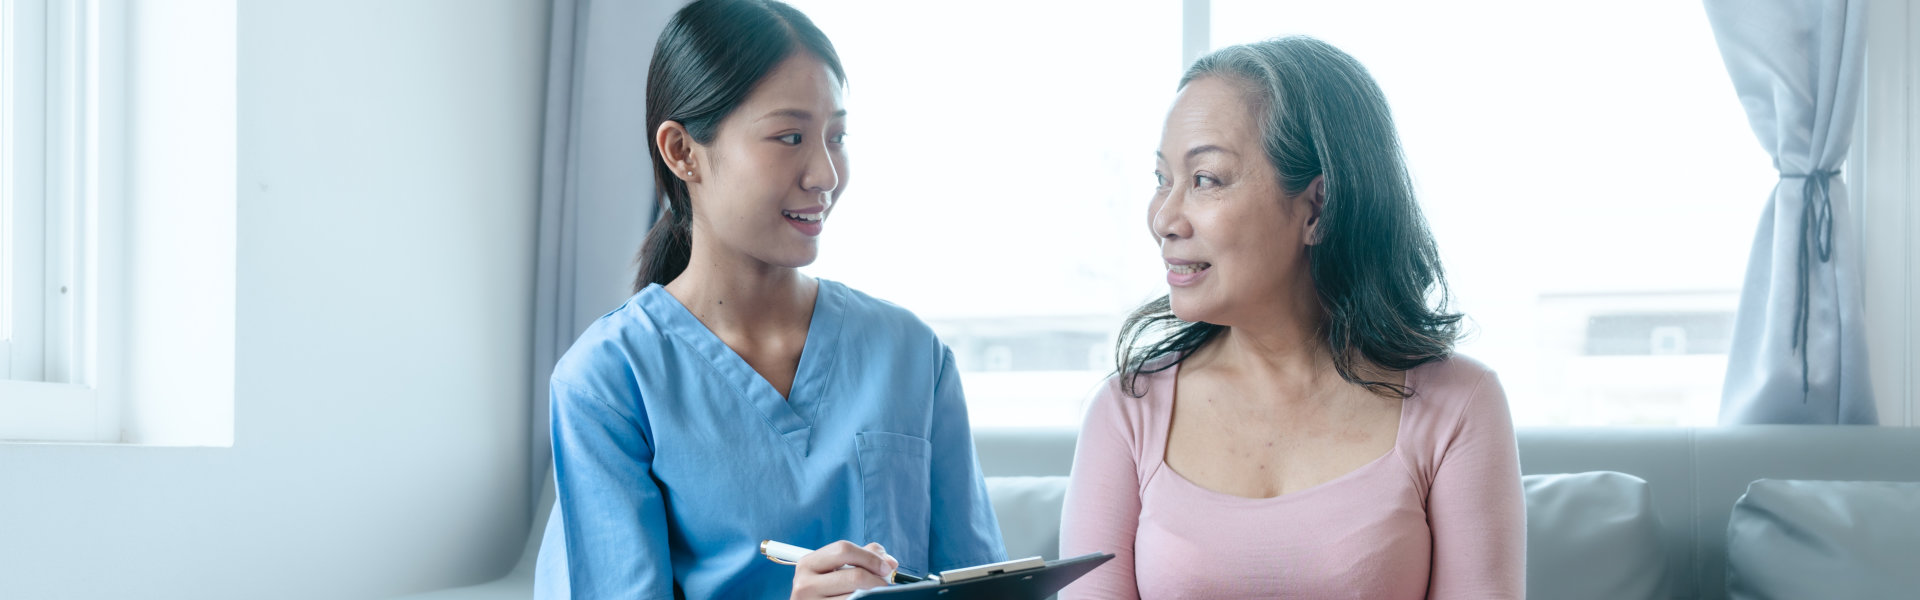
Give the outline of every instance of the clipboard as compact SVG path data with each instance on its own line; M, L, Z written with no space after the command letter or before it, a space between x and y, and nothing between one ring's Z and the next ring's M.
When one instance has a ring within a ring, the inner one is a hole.
M851 599L902 600L973 600L977 599L1044 600L1115 556L1108 553L1095 553L1076 557L1050 561L1039 561L1038 557L941 572L938 578L911 584L887 586L862 590L852 595Z

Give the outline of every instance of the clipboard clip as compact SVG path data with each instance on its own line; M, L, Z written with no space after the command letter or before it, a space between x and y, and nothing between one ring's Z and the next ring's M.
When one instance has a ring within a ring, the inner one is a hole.
M1047 563L1042 557L1034 556L1018 559L944 571L932 578L943 583L951 583L984 577L1045 567Z

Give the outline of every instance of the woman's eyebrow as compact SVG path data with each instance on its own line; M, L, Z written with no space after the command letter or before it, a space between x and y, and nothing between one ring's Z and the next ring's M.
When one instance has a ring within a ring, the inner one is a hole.
M1185 159L1190 161L1200 155L1210 153L1220 153L1237 156L1237 153L1227 148L1209 144L1195 147L1187 151L1185 155Z
M779 117L784 117L791 118L802 121L812 121L814 117L813 113L802 109L792 108L774 110L755 120L758 121ZM846 116L847 112L844 108L832 114L832 117L837 118Z
M1186 152L1184 158L1189 161L1202 154L1213 153L1220 153L1237 156L1237 153L1229 149L1215 145L1208 144L1195 147ZM1165 161L1165 155L1156 149L1155 154L1160 160Z

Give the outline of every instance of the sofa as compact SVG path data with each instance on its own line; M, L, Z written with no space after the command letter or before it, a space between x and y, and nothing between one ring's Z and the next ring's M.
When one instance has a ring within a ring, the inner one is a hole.
M1517 435L1529 509L1528 592L1532 598L1666 598L1716 600L1729 597L1729 523L1758 516L1759 528L1743 526L1741 539L1806 541L1809 532L1791 529L1769 533L1765 519L1778 517L1778 508L1744 505L1750 486L1761 480L1920 482L1920 428L1825 426L1744 426L1716 428L1521 428ZM1057 557L1060 507L1074 450L1075 432L1070 429L993 429L976 431L977 450L1010 555ZM1846 578L1829 570L1798 575L1792 570L1808 563L1776 541L1754 541L1733 548L1732 556L1753 576L1731 578L1742 597L1797 597L1778 587L1811 578ZM506 577L484 584L411 596L409 600L525 600L531 596L534 557L554 497L550 480L520 562ZM1913 566L1895 586L1920 575L1920 538L1909 533L1920 528L1920 504L1900 500L1882 503L1898 513L1876 523L1844 518L1841 527L1876 532L1895 549L1878 551L1873 560ZM1812 551L1843 563L1854 562L1826 545ZM1893 494L1911 494L1920 483L1904 483ZM1767 562L1773 554L1790 564L1777 568ZM1849 597L1843 589L1822 597ZM1910 597L1920 597L1920 586L1914 586Z

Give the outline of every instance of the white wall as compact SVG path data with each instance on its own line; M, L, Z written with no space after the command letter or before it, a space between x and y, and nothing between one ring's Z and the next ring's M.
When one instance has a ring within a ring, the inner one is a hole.
M112 445L0 444L0 598L366 598L478 581L507 569L529 524L526 498L531 269L546 21L545 4L528 0L286 0L238 3L238 188L233 447L171 448Z

